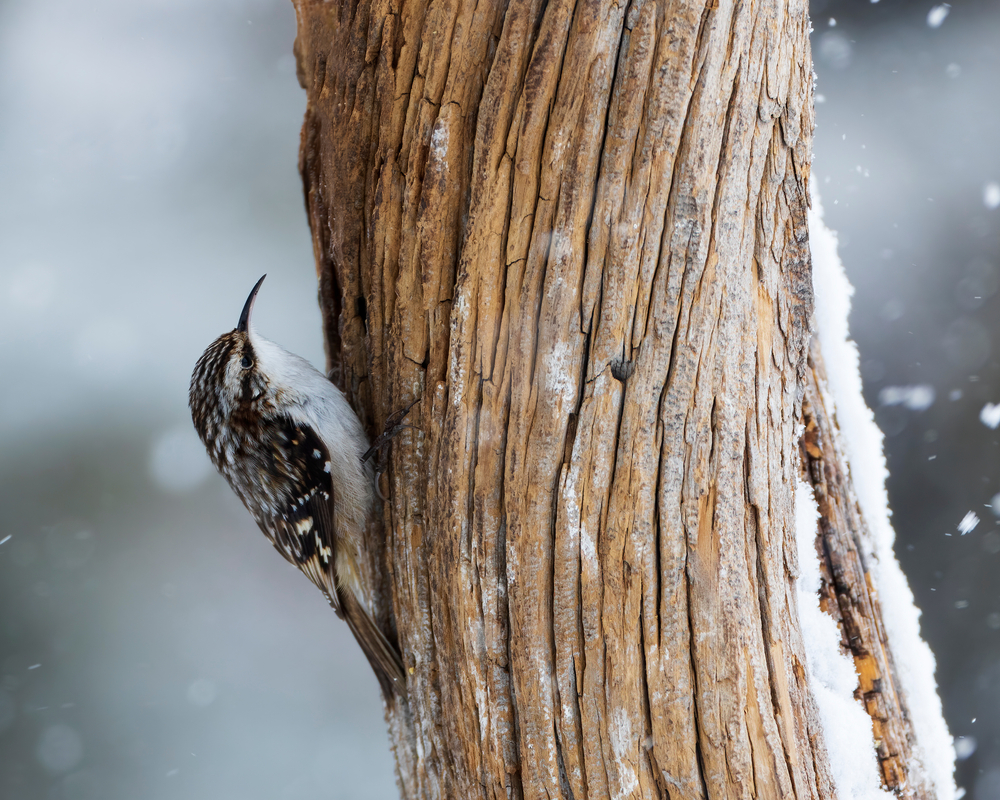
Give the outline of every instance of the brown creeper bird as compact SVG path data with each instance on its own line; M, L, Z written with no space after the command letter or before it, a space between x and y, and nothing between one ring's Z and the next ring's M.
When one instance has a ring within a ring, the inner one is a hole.
M363 458L369 445L362 425L340 390L306 361L259 335L249 323L255 300L265 276L256 283L246 301L236 328L215 340L197 362L190 382L189 403L194 425L213 462L276 549L322 591L338 615L346 621L374 669L387 699L405 694L405 677L399 653L376 625L367 607L360 565L366 531L375 502L373 473Z

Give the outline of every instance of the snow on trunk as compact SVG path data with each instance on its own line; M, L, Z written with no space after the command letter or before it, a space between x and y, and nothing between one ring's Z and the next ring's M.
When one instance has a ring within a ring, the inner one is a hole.
M897 674L916 736L912 769L934 785L939 800L955 800L953 741L944 720L935 678L935 660L919 629L919 610L893 551L894 537L885 485L887 470L882 448L883 437L863 399L857 347L849 338L848 319L853 291L838 256L836 236L822 222L822 206L814 192L809 222L816 304L815 324L827 370L826 403L836 414L842 450L846 456L858 500L870 534L862 543L883 612L884 623ZM892 796L881 788L873 744L871 722L852 694L858 683L850 658L839 651L840 636L833 621L820 611L818 601L819 573L815 550L817 511L809 486L802 482L796 494L796 516L801 576L799 580L799 612L812 682L826 734L838 795L843 798L887 798Z

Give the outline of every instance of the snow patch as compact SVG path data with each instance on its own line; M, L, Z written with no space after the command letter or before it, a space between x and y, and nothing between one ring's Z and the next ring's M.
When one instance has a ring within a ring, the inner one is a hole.
M857 800L891 800L893 794L881 789L871 719L853 695L859 681L852 659L840 651L840 634L835 620L820 609L818 594L820 587L819 562L815 545L819 513L811 487L799 478L795 495L796 537L800 575L796 585L799 621L803 636L811 690L816 701L830 759L837 796Z
M890 513L885 485L887 473L882 447L883 437L863 399L857 347L849 338L848 319L853 289L846 277L837 252L837 237L823 224L821 203L814 191L809 218L816 311L816 331L821 343L829 383L827 402L832 401L840 432L838 439L846 457L857 497L870 532L864 545L869 562L897 672L916 735L913 763L908 766L933 784L939 800L956 800L956 789L953 777L955 750L942 713L934 675L935 660L928 646L920 637L919 614L910 589L893 552L895 534L889 520ZM853 762L834 761L835 770L854 770Z

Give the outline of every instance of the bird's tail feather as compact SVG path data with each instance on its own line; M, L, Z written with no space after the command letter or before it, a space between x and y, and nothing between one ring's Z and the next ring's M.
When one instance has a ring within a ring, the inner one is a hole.
M405 675L401 657L397 649L386 637L375 623L365 606L348 590L339 593L345 620L360 645L375 673L387 701L391 702L395 696L405 698L407 693Z

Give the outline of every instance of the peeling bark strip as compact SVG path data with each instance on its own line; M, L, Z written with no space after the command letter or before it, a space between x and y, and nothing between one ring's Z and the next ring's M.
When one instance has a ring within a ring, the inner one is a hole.
M878 598L872 586L866 560L868 535L838 441L836 423L825 403L826 376L818 344L814 339L811 349L803 403L804 435L801 444L801 456L807 479L813 487L820 513L817 547L821 555L821 607L835 618L840 626L843 650L852 655L860 680L855 696L862 701L872 721L876 751L884 785L904 798L932 797L933 791L919 772L907 769L913 757L914 737L907 709L895 677L895 670L884 627Z
M807 0L611 2L604 0L297 1L299 75L308 95L300 161L318 269L328 351L370 429L417 397L409 429L394 441L385 513L387 554L375 552L410 677L409 704L388 711L402 795L407 798L827 798L833 795L825 747L807 685L795 607L794 487L799 468L796 446L812 299L806 220L812 109Z

